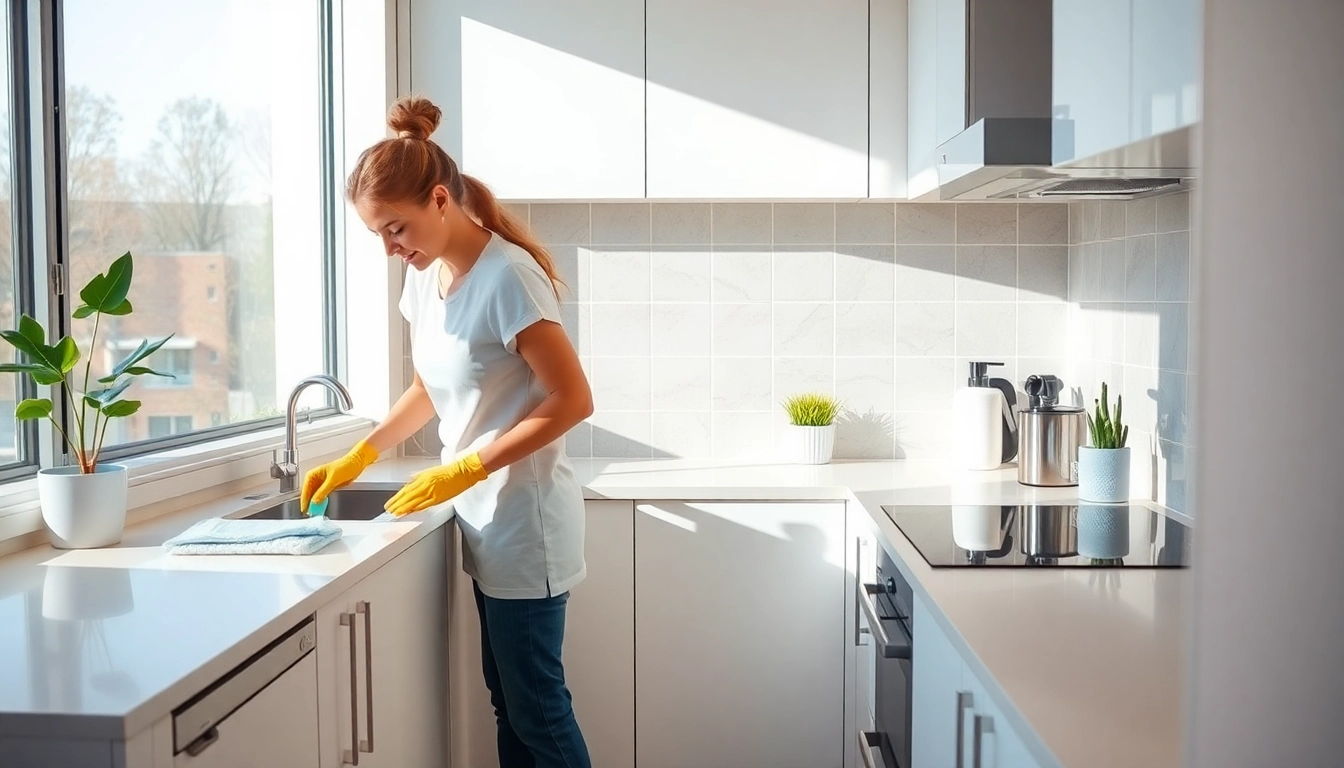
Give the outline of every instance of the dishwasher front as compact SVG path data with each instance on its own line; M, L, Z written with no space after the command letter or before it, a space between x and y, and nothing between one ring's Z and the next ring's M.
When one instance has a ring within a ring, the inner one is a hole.
M289 768L318 765L317 705L316 624L311 616L173 712L174 768Z

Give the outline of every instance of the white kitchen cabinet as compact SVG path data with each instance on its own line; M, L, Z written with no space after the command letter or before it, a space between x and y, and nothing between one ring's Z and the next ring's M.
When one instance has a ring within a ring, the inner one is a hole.
M952 642L935 622L925 602L917 594L914 601L914 662L912 741L912 763L915 768L969 768L973 765L983 768L1037 768L1038 764L988 693L986 686L969 667ZM980 752L980 762L974 760L977 748Z
M1130 140L1144 139L1198 122L1202 14L1200 0L1132 0L1131 84Z
M913 652L915 659L913 667L912 718L912 761L914 768L945 768L970 764L957 762L958 735L965 733L965 724L972 714L966 691L961 687L964 664L956 649L935 623L923 601L916 595L914 601Z
M871 0L869 12L869 162L868 197L874 199L905 199L907 192L907 138L908 124L907 101L908 66L906 47L908 17L907 0Z
M865 198L868 194L868 0L647 0L647 191L650 198Z
M936 143L940 145L953 138L967 127L967 0L936 0Z
M909 0L908 9L907 52L908 81L907 98L907 155L908 173L907 194L912 200L935 192L938 186L936 154L938 143L938 93L937 66L939 53L938 44L938 20L939 0Z
M633 768L635 761L635 639L634 504L628 501L585 501L585 544L586 578L572 590L567 609L563 659L568 687L572 695L575 714L587 743L593 768Z
M697 503L661 502L637 504L635 522L636 764L641 768L680 768L711 765L720 768L839 768L845 755L844 711L846 645L853 642L852 626L846 627L846 579L845 506L841 503Z
M1063 2L1054 3L1052 104L1057 118L1068 122L1055 124L1057 138L1063 126L1071 126L1072 143L1055 141L1054 163L1062 163L1088 157L1197 122L1201 21L1199 0L1070 0Z
M439 528L317 611L320 761L321 768L339 768L354 749L358 749L361 768L445 765L447 760L447 616L446 529Z
M410 0L411 91L428 96L444 110L446 124L436 136L458 160L464 172L480 178L500 197L513 199L600 198L641 198L645 196L644 7L642 0L578 0L562 3L539 3L526 0Z

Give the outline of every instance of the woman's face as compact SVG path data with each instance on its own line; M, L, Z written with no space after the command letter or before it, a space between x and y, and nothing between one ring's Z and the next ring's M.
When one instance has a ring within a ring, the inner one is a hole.
M423 204L410 202L396 203L384 203L361 200L355 203L356 211L367 227L381 238L387 256L400 258L406 264L422 271L428 268L445 251L448 239L448 227L444 219L446 206L450 205L446 189L440 186L435 188L428 201Z

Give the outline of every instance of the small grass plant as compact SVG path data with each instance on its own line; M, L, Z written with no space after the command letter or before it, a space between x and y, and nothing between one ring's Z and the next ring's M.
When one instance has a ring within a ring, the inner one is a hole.
M829 395L813 392L792 395L781 403L793 426L822 427L833 424L841 409L841 404L839 400Z

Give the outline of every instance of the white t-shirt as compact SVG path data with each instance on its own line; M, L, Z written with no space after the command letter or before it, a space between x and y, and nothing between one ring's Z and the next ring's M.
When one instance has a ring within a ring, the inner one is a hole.
M437 265L422 272L408 268L399 308L411 327L413 361L439 416L444 463L481 449L519 423L547 396L527 362L517 354L516 337L522 330L541 320L560 322L560 307L546 274L527 251L494 234L474 266L454 284L446 300L440 297ZM493 474L452 501L464 541L464 570L478 582L483 593L494 598L540 598L562 594L585 578L583 494L559 439Z

